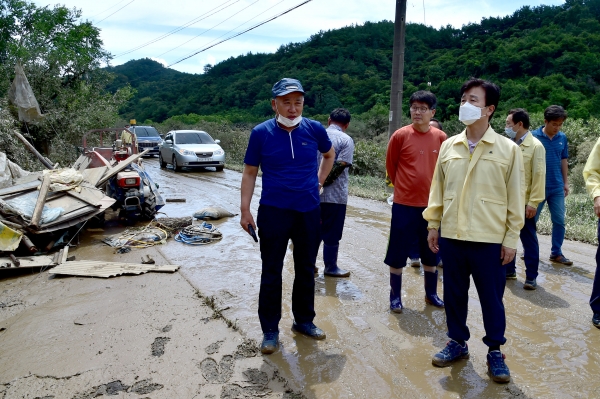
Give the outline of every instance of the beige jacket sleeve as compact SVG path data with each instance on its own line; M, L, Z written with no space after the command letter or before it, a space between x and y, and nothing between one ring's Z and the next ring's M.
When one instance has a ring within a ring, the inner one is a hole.
M583 177L586 184L586 188L592 199L594 199L600 195L600 138L594 146L592 151L589 156L583 171Z
M546 167L546 157L544 145L539 145L534 148L532 169L531 174L531 189L529 197L529 201L527 205L537 209L540 202L542 202L545 198Z
M523 158L518 146L513 146L513 162L510 163L510 169L508 170L507 187L507 207L506 230L505 236L502 245L508 248L516 249L522 227L524 226L525 217L524 213L525 203L525 195L523 182L524 176L524 167Z
M428 221L428 229L439 229L442 219L444 202L443 201L444 183L445 177L443 169L441 165L441 155L442 151L440 149L440 155L437 160L431 184L427 208L423 212L424 219Z

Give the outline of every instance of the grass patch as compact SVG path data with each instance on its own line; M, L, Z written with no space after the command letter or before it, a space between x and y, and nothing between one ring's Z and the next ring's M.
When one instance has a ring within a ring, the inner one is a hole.
M367 175L350 175L349 180L349 194L356 196L375 200L384 201L392 194L386 190L389 188L386 185L384 179Z
M565 220L566 228L565 239L572 240L597 245L597 218L594 213L593 208L593 202L587 194L572 194L566 197L566 213ZM550 235L552 230L552 224L548 207L545 205L537 224L537 229L539 234Z

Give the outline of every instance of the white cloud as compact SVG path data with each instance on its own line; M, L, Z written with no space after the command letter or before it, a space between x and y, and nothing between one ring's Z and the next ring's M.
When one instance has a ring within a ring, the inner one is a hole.
M150 59L151 59L163 65L163 66L167 66L168 64L164 59L160 58L150 57Z
M98 24L105 48L113 54L117 55L150 41L177 28L198 17L205 15L204 19L179 32L124 56L114 59L112 64L117 65L132 59L157 58L168 65L215 42L239 32L299 4L302 0L219 0L212 2L185 0L170 2L155 0L137 0ZM281 45L306 40L315 33L370 21L395 20L395 2L391 0L314 0L305 5L250 32L200 53L190 60L176 65L174 69L201 74L206 63L214 64L226 59L251 52L273 52ZM555 5L565 3L561 0L506 0L499 2L480 0L467 3L450 0L410 0L407 4L407 21L438 27L449 25L458 27L471 22L476 23L485 17L508 15L524 5L537 6L541 4ZM120 5L101 13L118 2L114 0L107 3L93 0L61 0L68 8L76 7L82 9L83 17L97 22L119 9ZM48 0L33 0L38 6L48 5ZM211 16L207 16L222 7L222 11Z

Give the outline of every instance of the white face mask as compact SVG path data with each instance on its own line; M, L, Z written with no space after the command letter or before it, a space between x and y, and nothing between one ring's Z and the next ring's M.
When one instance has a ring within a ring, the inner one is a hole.
M303 116L299 116L293 119L294 120L281 116L283 115L278 114L277 119L278 122L283 125L287 127L292 127L298 125L301 121Z
M513 139L515 138L517 133L513 128L507 127L505 129L505 133L509 138Z
M281 124L287 127L292 127L298 125L302 120L302 115L299 116L293 119L293 120L283 116L278 112L277 105L275 104L277 112L277 121Z
M459 109L459 120L468 126L472 124L478 120L483 117L482 112L482 108L475 106L468 102L465 102L465 104L461 105Z

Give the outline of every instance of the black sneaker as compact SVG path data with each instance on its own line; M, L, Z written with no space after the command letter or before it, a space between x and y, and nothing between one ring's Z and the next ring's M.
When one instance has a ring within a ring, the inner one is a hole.
M275 352L278 348L279 344L278 337L279 332L268 332L263 334L263 340L261 346L261 352L264 354L271 354Z
M536 278L532 280L526 279L524 285L524 289L529 290L536 290L537 286Z
M592 320L593 325L598 328L600 328L600 313L594 313Z
M517 278L517 276L515 272L511 273L507 273L506 275L506 279L509 280L516 280Z
M549 259L551 261L555 263L563 264L564 265L569 266L573 265L573 262L561 254L561 255L550 256Z
M487 361L488 371L490 374L493 381L500 383L508 383L510 380L510 372L504 360L506 356L499 351L498 349L487 354Z
M444 349L434 355L432 359L432 364L439 367L445 367L451 364L451 363L460 359L468 359L469 357L468 344L467 346L466 342L464 347L454 340L450 340Z

